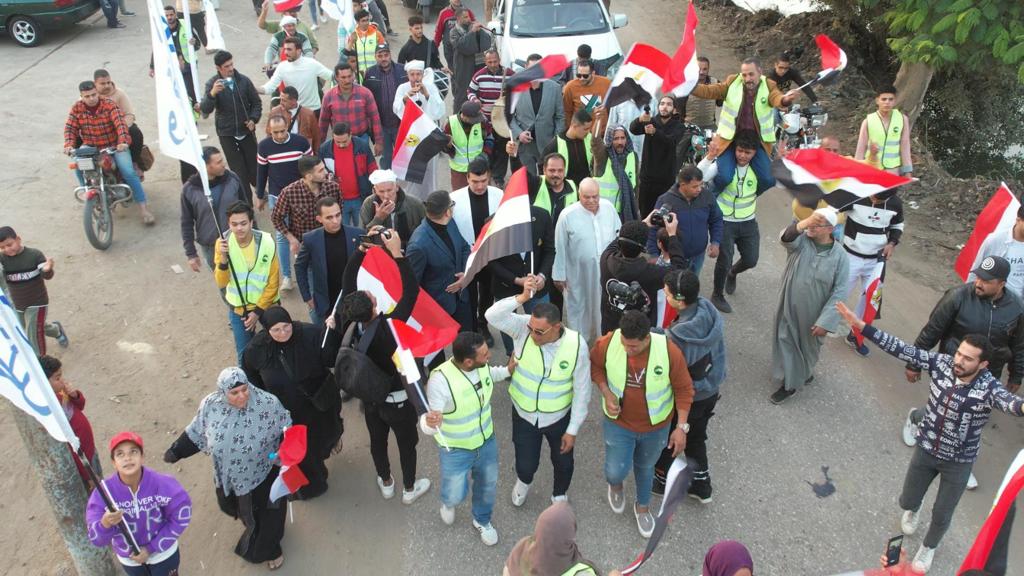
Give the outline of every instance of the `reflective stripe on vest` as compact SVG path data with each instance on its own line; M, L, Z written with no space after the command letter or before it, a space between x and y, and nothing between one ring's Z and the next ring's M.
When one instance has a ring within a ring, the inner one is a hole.
M564 572L563 572L561 576L598 576L590 565L581 562L574 565Z
M464 173L468 172L469 162L483 153L484 141L482 130L482 123L473 124L468 137L462 126L458 114L449 116L449 123L455 154L449 160L450 168L455 171Z
M610 201L618 212L621 207L621 195L618 180L614 172L611 158L608 158L603 175L597 179L600 186L600 196ZM636 152L630 152L626 158L625 172L628 179L632 185L634 190L636 189Z
M442 434L450 447L468 450L474 450L483 445L485 441L493 435L490 401L493 388L493 381L489 366L480 367L477 371L481 388L479 394L474 384L468 378L450 359L434 370L445 378L455 407L452 411L444 414L440 428ZM435 435L435 441L442 443L440 436Z
M900 142L904 124L903 114L899 111L894 109L891 114L888 130L886 130L879 114L875 112L867 116L868 140L878 146L880 153L881 167L885 169L892 169L901 167Z
M726 98L723 103L717 131L719 136L726 140L732 140L735 135L737 118L743 103L744 93L744 84L741 76L737 76L729 87ZM762 76L754 101L754 112L760 131L761 140L768 143L775 142L775 124L773 107L768 102L770 92L767 84L767 80Z
M648 356L648 363L645 369L644 386L650 422L655 426L663 422L671 415L674 403L674 398L669 376L669 366L670 362L667 345L666 335L652 333ZM628 362L626 352L621 342L621 330L616 330L612 335L607 348L605 366L609 389L621 402L626 384ZM619 417L609 415L602 399L602 408L610 419Z
M256 242L256 260L250 269L242 250L233 234L228 235L228 254L231 265L234 269L234 276L228 283L225 289L225 299L230 306L241 307L258 304L269 280L272 262L275 256L275 243L273 238L270 234L254 229L252 242ZM244 300L238 289L240 285L244 293Z
M511 379L510 395L514 403L525 412L555 413L568 408L571 404L573 397L573 377L576 367L581 341L578 332L565 328L558 349L550 366L545 366L543 354L531 337L527 336Z
M373 32L361 37L357 31L353 33L356 35L355 42L355 47L357 54L357 66L360 73L364 73L370 67L376 64L375 54L378 43L376 29L374 26Z
M556 150L565 160L565 170L567 175L570 171L570 157L568 151L568 146L566 140L560 135L556 135ZM592 134L588 132L584 138L584 147L588 165L587 170L589 175L593 161L591 147Z
M539 188L533 205L546 211L551 215L552 211L551 197L546 185L546 180L542 178L541 183ZM578 201L578 194L575 184L569 180L564 180L564 186L570 188L570 192L565 197L563 209L569 205Z
M717 200L724 217L735 221L747 220L755 214L757 198L756 193L758 180L754 171L748 164L743 180L739 180L739 168L735 172L732 180L719 195Z

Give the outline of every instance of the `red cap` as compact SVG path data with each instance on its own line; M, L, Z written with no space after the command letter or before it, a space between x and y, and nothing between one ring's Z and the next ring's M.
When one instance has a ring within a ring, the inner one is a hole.
M124 431L115 435L109 442L109 449L112 458L114 449L120 444L124 442L131 442L137 445L141 451L144 449L142 438L136 433L129 431Z

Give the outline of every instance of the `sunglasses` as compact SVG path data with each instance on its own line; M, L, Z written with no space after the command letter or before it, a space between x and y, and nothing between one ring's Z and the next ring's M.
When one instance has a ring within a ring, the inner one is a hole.
M543 330L538 329L533 327L528 324L527 326L530 331L535 335L539 336L543 336L547 334L554 327L550 325L547 329Z
M579 74L579 73L575 75L577 79L586 79L590 77L592 75L590 74Z

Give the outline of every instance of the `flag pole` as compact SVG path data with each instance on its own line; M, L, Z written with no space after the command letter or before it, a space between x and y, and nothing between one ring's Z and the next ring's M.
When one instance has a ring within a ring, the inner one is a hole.
M98 476L84 452L80 447L77 451L78 458L104 502L106 510L112 513L119 510L110 493L103 479ZM124 519L116 525L124 537L133 555L139 554L140 549L136 539Z
M343 295L344 295L344 291L340 291L335 301L331 311L331 318L336 314L337 308ZM323 349L326 343L329 332L334 329L328 327L324 332L324 336L321 345L321 349ZM326 321L326 317L324 320Z

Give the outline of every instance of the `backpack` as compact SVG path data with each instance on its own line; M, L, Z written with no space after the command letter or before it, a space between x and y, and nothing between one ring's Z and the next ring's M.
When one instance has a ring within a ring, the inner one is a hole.
M334 373L338 386L344 391L366 402L379 403L383 402L391 390L393 376L385 373L366 355L366 350L373 339L372 333L365 334L357 342L353 342L355 333L356 323L352 322L345 331L336 360Z

